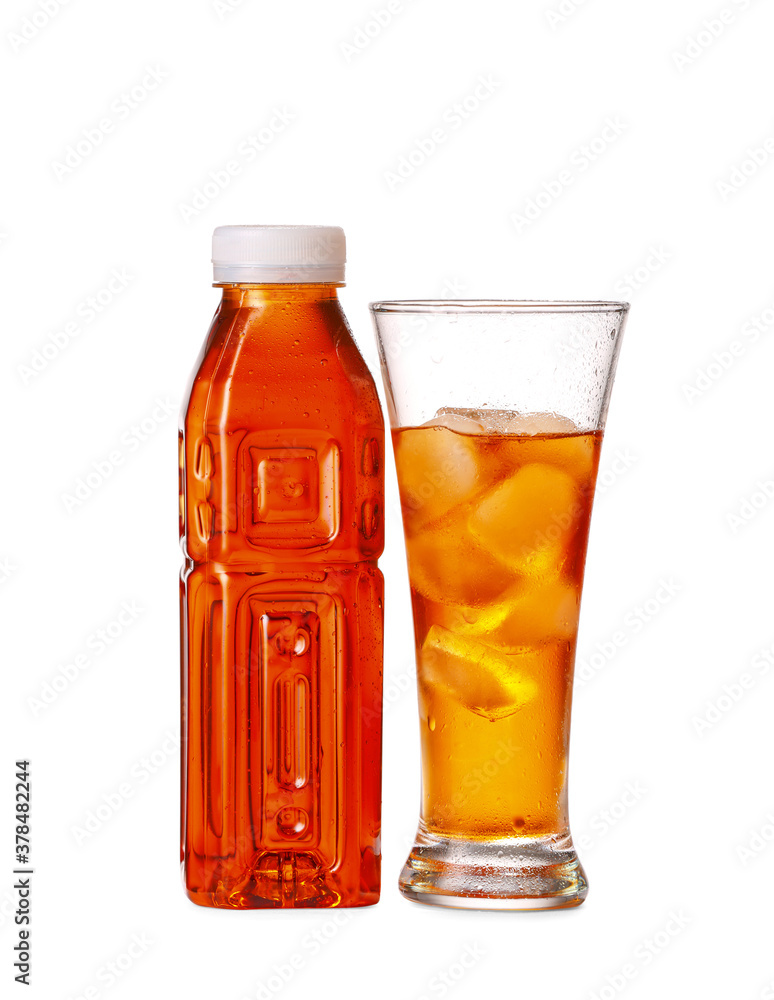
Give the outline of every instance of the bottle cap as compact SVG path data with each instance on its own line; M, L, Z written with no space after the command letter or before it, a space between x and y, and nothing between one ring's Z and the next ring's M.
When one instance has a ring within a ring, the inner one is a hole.
M212 258L215 283L343 283L346 257L345 236L342 228L330 226L237 225L216 227L213 234Z

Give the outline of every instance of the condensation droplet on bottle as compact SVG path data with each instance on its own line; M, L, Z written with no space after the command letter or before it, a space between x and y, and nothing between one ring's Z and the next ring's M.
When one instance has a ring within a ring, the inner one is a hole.
M427 720L428 727L431 731L435 731L436 725L436 720L432 715L428 715Z

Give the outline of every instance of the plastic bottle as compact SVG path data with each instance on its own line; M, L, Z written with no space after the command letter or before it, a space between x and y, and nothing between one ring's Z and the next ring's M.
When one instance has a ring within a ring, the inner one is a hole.
M380 882L380 826L383 582L376 562L383 549L383 420L374 382L354 342L336 294L344 276L345 244L341 228L316 226L229 226L216 229L213 239L214 282L223 295L186 393L180 437L180 530L185 562L181 576L182 642L182 851L186 894L200 905L234 908L360 906L378 902Z

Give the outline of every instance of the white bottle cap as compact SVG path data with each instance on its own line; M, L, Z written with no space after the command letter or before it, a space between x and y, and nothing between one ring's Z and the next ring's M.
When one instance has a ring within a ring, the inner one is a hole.
M235 225L217 227L213 232L212 255L214 283L343 283L346 252L344 231L340 227L324 226Z

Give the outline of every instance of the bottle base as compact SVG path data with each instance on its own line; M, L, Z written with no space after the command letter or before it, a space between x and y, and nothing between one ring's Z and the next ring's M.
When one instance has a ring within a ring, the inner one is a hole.
M255 896L240 896L237 900L224 902L218 893L193 890L186 888L185 892L189 900L199 906L207 908L253 910L276 909L280 908L291 909L335 909L358 908L372 906L378 903L380 898L379 893L371 893L355 898L348 899L340 898L334 902L329 899L297 900L279 902Z
M221 871L211 883L212 889L196 889L186 884L185 891L190 900L199 906L228 909L305 909L358 907L372 905L379 901L379 889L356 889L350 892L339 885L333 872L318 866L313 856L288 852L265 852L252 865L237 873Z
M398 888L406 898L423 904L467 909L534 910L568 908L580 905L586 897L588 889L585 873L568 836L559 843L555 837L531 838L513 838L484 841L444 838L421 830L401 874Z

